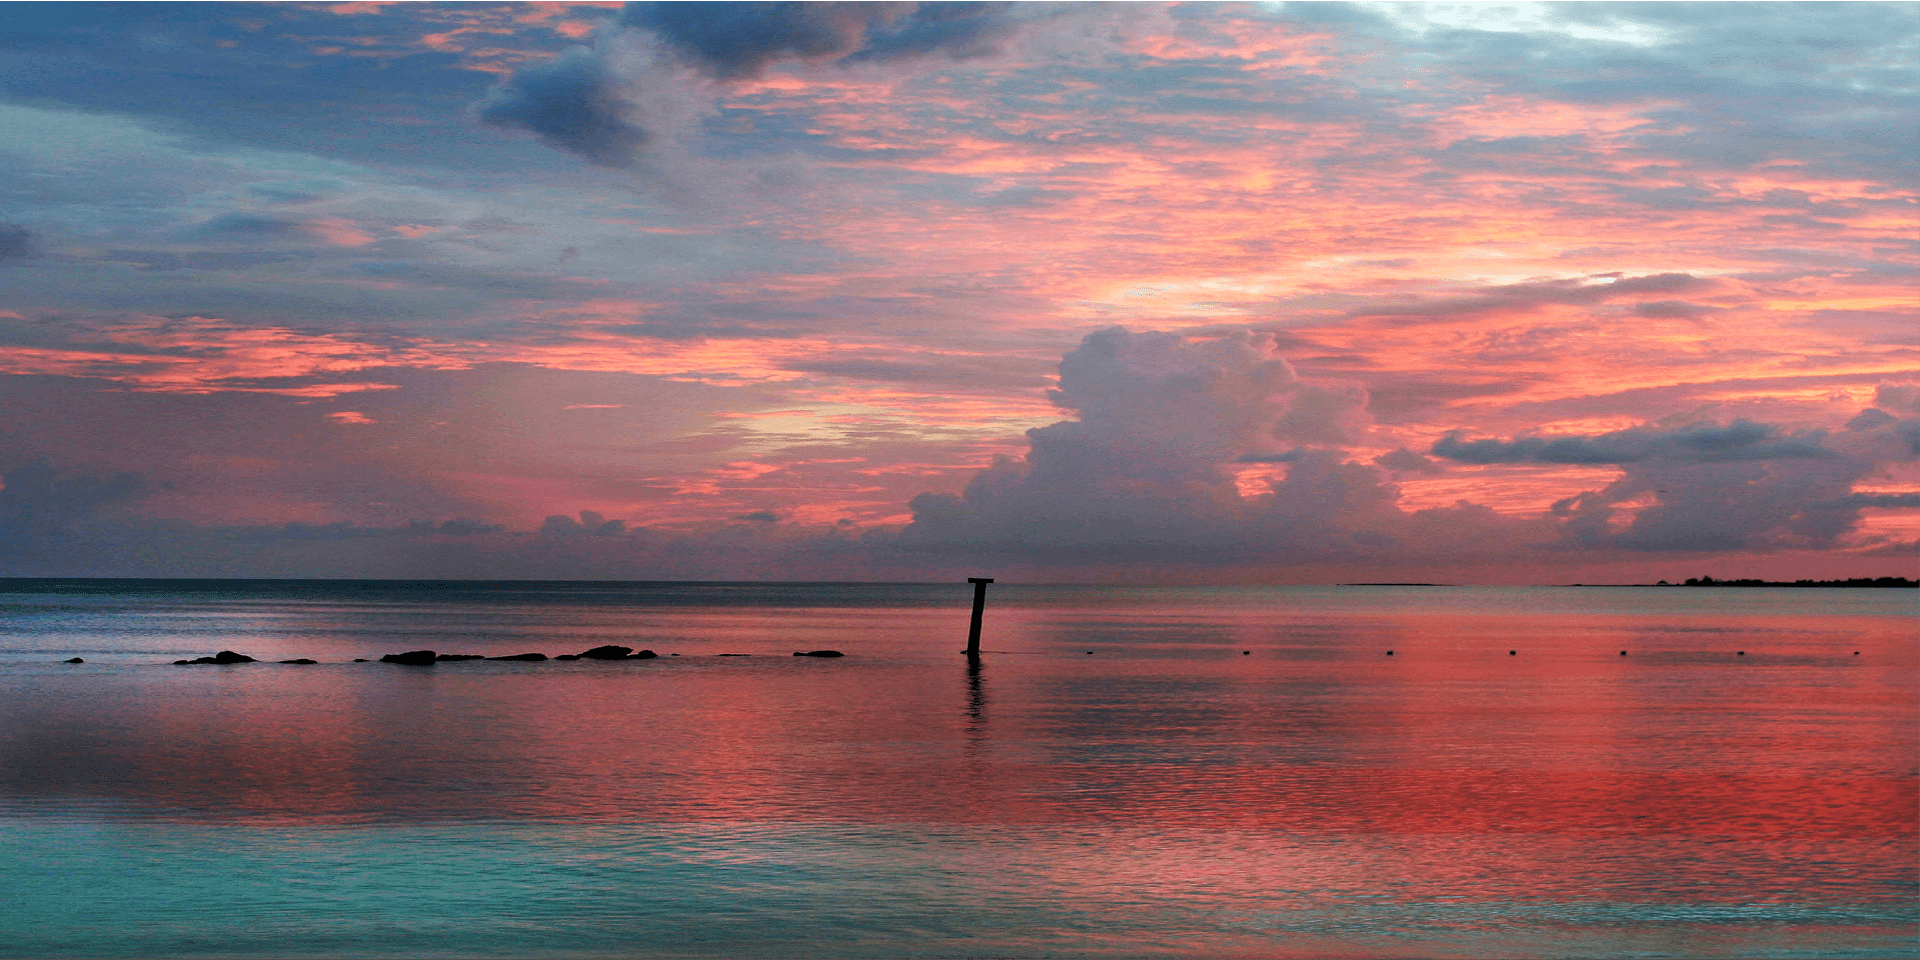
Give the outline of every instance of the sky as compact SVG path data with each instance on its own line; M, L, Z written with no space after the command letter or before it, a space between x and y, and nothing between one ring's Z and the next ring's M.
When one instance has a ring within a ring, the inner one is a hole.
M1551 583L1914 575L1920 544L1920 150L1920 3L359 3L5 4L0 30L0 576L72 576L1084 581Z

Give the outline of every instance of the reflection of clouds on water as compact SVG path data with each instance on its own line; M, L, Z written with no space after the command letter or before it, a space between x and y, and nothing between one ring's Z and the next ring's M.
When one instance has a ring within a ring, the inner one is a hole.
M1335 591L1153 592L1049 588L1000 594L986 655L972 664L954 653L967 623L964 585L953 585L943 609L924 588L813 587L866 598L842 608L792 606L798 587L777 584L754 596L644 604L436 600L432 590L336 604L293 593L218 607L197 621L163 598L96 597L112 617L88 615L86 598L65 598L89 631L110 620L156 649L218 645L269 657L320 652L320 665L177 668L154 662L63 666L45 610L35 616L46 661L0 671L0 792L46 804L117 800L179 816L290 824L504 819L579 822L797 819L842 822L1154 822L1322 832L1660 829L1706 832L1758 830L1790 811L1810 828L1871 834L1898 826L1900 779L1863 777L1832 798L1832 757L1863 749L1854 762L1897 769L1913 734L1887 706L1912 700L1890 673L1913 666L1898 603L1883 597L1826 598L1830 611L1756 616L1643 614L1619 591L1553 592L1556 613L1528 592L1462 589L1418 594L1431 600L1340 612L1350 594ZM419 668L342 663L339 652L417 649L488 621L498 635L445 647L486 652L561 651L617 640L663 653L650 662L451 663ZM791 649L832 646L850 655L833 661L788 657ZM1834 740L1836 722L1851 732L1853 748ZM259 644L228 642L260 626ZM870 603L893 590L904 605Z

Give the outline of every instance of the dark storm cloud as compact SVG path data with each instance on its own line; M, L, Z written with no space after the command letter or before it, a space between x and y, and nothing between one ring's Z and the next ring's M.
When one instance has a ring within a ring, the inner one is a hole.
M1483 464L1505 463L1624 464L1656 458L1665 458L1703 462L1721 461L1831 458L1837 454L1820 446L1825 434L1817 431L1783 437L1776 427L1741 419L1726 425L1699 423L1673 429L1633 428L1590 437L1524 437L1509 441L1464 439L1461 431L1451 431L1433 445L1431 454L1464 463Z

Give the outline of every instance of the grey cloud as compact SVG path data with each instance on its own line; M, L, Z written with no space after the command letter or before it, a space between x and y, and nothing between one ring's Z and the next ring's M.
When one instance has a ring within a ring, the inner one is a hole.
M629 532L626 521L619 519L609 519L596 511L584 510L579 513L579 520L563 515L551 515L545 518L540 533L546 536L620 536Z
M1431 454L1466 463L1483 464L1504 463L1623 464L1658 458L1704 462L1719 461L1832 458L1837 454L1820 446L1825 434L1818 431L1781 437L1775 427L1738 418L1729 425L1698 423L1670 429L1639 427L1588 437L1524 437L1509 441L1464 439L1461 431L1451 431L1433 444Z
M446 520L436 525L432 521L421 520L411 521L406 527L407 532L416 535L438 534L463 537L486 533L498 533L504 531L504 527L466 518Z
M1339 450L1304 447L1273 452L1273 441L1289 434L1328 437L1344 432L1364 391L1334 389L1311 394L1265 337L1245 333L1195 341L1179 334L1112 330L1092 334L1063 358L1055 403L1077 416L1028 432L1030 450L1023 462L1003 458L971 480L963 495L927 494L912 499L915 520L898 538L903 548L949 554L1026 555L1084 562L1205 564L1340 558L1385 563L1413 556L1432 543L1458 553L1463 539L1476 549L1515 545L1525 526L1470 509L1407 514L1396 507L1397 491L1378 467L1349 461ZM1257 496L1243 496L1230 466L1247 463L1286 463L1285 475ZM1318 398L1296 406L1301 395Z
M1680 300L1666 300L1664 301L1646 302L1635 305L1634 312L1641 316L1664 319L1669 318L1692 319L1715 312L1717 308Z
M913 5L894 3L772 2L723 4L662 2L628 4L621 17L622 24L650 30L690 61L721 79L756 77L770 64L792 58L837 59L850 55L861 46L868 30L894 19Z
M1846 423L1846 427L1850 430L1869 430L1897 422L1897 418L1877 408L1869 408L1862 411Z
M115 262L134 264L146 270L161 271L209 270L217 271L238 270L295 260L297 254L290 252L236 251L170 251L115 249L107 252L107 258Z
M1373 462L1378 466L1391 471L1427 474L1438 474L1443 472L1444 468L1429 458L1404 448L1401 448L1375 458Z
M1714 282L1682 273L1667 273L1644 276L1617 278L1605 283L1590 282L1606 276L1519 283L1487 288L1465 296L1426 299L1398 304L1372 305L1351 310L1349 317L1388 317L1401 316L1444 320L1463 315L1499 311L1528 310L1550 304L1575 304L1598 303L1622 297L1711 289Z
M335 274L355 279L370 277L385 281L397 281L432 289L455 289L512 295L521 298L547 300L587 299L605 292L605 287L563 276L513 269L473 267L454 264L423 262L359 260L347 265Z
M360 245L368 240L353 224L320 218L269 212L235 212L212 217L193 230L200 236L210 239L244 243L271 241L318 242L331 245Z
M1875 407L1913 413L1920 413L1920 384L1908 383L1885 383L1877 386L1875 396Z
M1356 383L1339 382L1335 383L1303 383L1290 394L1286 410L1269 431L1277 439L1313 444L1342 445L1357 442L1373 421L1369 412L1370 396L1366 388Z
M629 2L621 16L621 24L651 31L687 59L719 79L752 78L774 63L790 59L826 60L843 63L880 62L939 54L957 59L996 53L999 43L1017 31L1023 20L1017 4L992 2L917 3L905 2L764 2L749 3Z
M1012 358L998 358L939 356L928 360L905 360L870 358L798 361L785 364L783 369L865 381L879 381L936 385L952 389L977 390L1029 390L1047 386L1050 380L1036 362L1027 370L1028 364Z
M1920 507L1920 493L1909 492L1907 493L1877 494L1853 494L1837 502L1848 506L1874 508L1911 508Z
M18 464L0 476L0 550L0 561L5 553L20 552L33 553L53 546L51 542L65 537L74 526L92 518L102 507L112 503L136 499L146 493L149 485L141 475L128 472L101 474L59 469L43 459Z
M1905 441L1907 454L1914 456L1920 456L1920 420L1904 420L1894 426L1895 434Z
M25 227L10 223L0 223L0 262L29 259L37 255L38 251L35 235Z
M992 54L1031 21L1054 13L1055 4L878 2L872 3L812 2L705 3L643 2L627 4L612 29L589 47L575 47L550 60L527 66L493 89L476 109L483 124L529 131L545 143L607 168L633 168L674 137L667 132L712 109L713 91L676 75L675 63L721 82L755 78L774 63L800 58L846 65L901 62L932 56L961 59ZM761 179L781 180L780 171L768 170Z
M1243 464L1272 463L1290 463L1298 461L1311 451L1301 449L1270 453L1248 453L1235 458L1232 462Z
M525 129L550 146L573 153L600 166L619 168L632 165L653 135L631 118L632 104L601 51L578 46L548 61L523 68L498 87L479 106L480 120L494 126Z
M1872 462L1838 457L1824 460L1691 462L1666 460L1627 464L1625 476L1604 488L1557 502L1552 511L1563 520L1562 535L1569 544L1580 547L1609 546L1651 551L1703 551L1829 548L1858 525L1862 508L1881 505L1875 497L1852 494L1852 484L1872 470ZM1620 514L1631 502L1653 501L1620 524ZM1904 497L1896 495L1886 506L1904 506Z
M1727 424L1650 425L1588 437L1523 437L1512 440L1463 440L1458 432L1448 434L1432 447L1435 455L1471 464L1529 463L1615 465L1623 469L1620 478L1607 486L1558 501L1552 507L1564 543L1580 548L1607 547L1651 551L1829 549L1858 527L1863 509L1920 507L1920 494L1855 494L1852 487L1894 453L1888 443L1916 448L1907 433L1920 437L1920 420L1901 421L1877 409L1853 417L1847 431L1831 437L1821 429L1793 432L1739 418Z

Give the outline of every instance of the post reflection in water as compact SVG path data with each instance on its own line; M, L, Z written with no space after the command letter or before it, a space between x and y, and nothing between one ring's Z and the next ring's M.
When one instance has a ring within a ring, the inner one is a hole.
M982 662L979 657L969 657L966 669L968 691L966 713L968 718L967 729L970 741L984 735L986 719L985 711L987 700L984 687Z
M194 595L0 599L0 884L14 901L0 917L0 955L123 956L203 954L211 941L244 955L349 953L368 941L395 955L1326 955L1904 955L1920 931L1916 655L1908 606L1884 597L1607 591L1139 590L997 586L992 679L978 656L954 672L952 639L967 615L964 594L931 587L853 585L810 607L800 587L687 589L661 603L593 588L524 602L475 588L466 599L419 591L376 603L315 588L285 600ZM424 647L488 654L577 650L637 634L663 657L646 662L355 664L351 658ZM175 668L168 661L221 649L321 665ZM204 902L251 903L244 917L208 916ZM791 658L790 650L829 647L845 659Z

